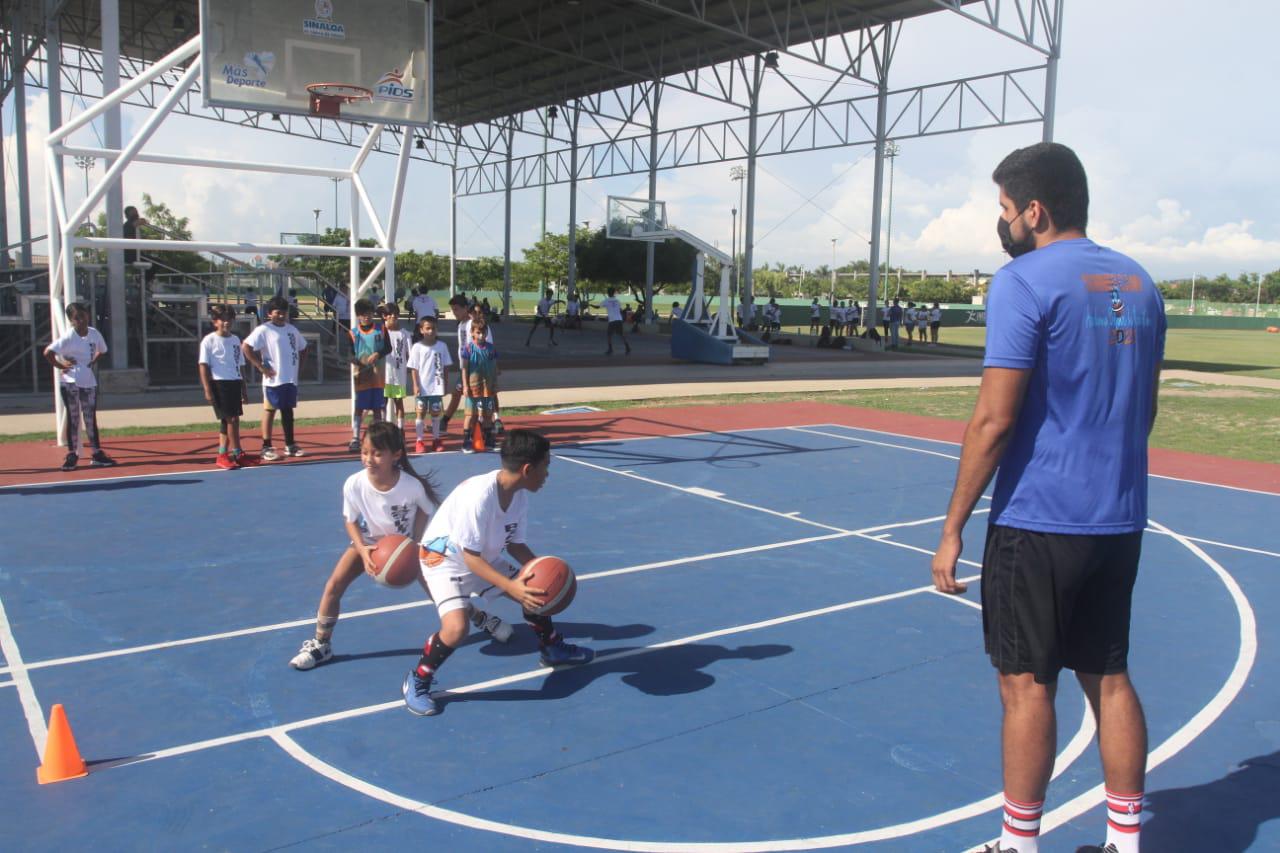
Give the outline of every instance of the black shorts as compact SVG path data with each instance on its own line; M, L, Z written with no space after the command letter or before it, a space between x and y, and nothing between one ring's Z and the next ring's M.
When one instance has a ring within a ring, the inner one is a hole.
M607 333L612 334L616 333L621 335L623 332L623 321L609 321L607 325Z
M1127 671L1131 599L1139 561L1142 531L1111 535L1076 535L1045 533L995 525L988 528L981 579L985 648L1000 674L1032 673L1038 683L1053 683L1063 667L1082 673L1103 675Z
M212 403L215 415L219 419L228 419L241 417L243 413L242 398L242 380L211 380L213 398Z

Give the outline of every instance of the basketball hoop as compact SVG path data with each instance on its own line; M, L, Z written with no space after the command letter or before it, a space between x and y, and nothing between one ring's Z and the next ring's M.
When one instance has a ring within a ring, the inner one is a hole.
M370 89L355 85L336 83L312 83L305 87L310 96L310 112L315 115L332 118L340 117L341 105L357 101L372 101L373 93Z

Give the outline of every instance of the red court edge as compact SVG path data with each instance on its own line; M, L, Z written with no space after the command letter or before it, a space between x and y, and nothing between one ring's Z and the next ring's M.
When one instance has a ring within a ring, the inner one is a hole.
M959 443L963 436L964 422L831 404L800 402L628 409L566 415L535 415L503 419L507 428L526 427L537 429L557 444L590 441L827 424L874 430L897 435ZM103 447L120 463L115 468L93 469L85 458L76 472L63 473L58 469L65 451L44 442L0 443L0 487L127 476L219 471L213 466L217 437L209 433L181 433L112 438ZM1152 474L1280 494L1280 465L1156 449L1149 454ZM297 439L307 456L269 464L284 465L319 461L356 460L345 448L351 433L345 426L298 428ZM446 451L460 450L459 422L446 441ZM245 451L256 454L261 440L246 434Z

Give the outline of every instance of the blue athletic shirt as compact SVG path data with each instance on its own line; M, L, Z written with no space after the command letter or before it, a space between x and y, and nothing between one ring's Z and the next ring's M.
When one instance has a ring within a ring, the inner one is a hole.
M1036 531L1072 534L1116 534L1143 530L1147 519L1147 444L1156 368L1163 359L1166 324L1163 302L1149 275L1132 259L1083 238L1054 242L1011 261L995 274L988 293L985 367L1031 370L1026 396L997 474L990 523Z

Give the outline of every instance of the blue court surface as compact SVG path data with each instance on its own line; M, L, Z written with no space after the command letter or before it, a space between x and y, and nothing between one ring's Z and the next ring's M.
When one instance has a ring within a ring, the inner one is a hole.
M956 445L840 426L812 426L559 445L546 489L531 498L532 549L568 559L581 581L575 605L557 621L570 640L598 650L593 665L551 672L539 666L533 637L523 625L505 647L474 634L440 672L449 694L441 716L418 719L403 710L399 686L438 619L418 587L389 591L361 578L345 596L331 663L302 674L286 664L310 633L322 586L343 544L340 486L357 461L0 489L4 551L0 562L0 812L7 850L329 849L756 851L812 848L961 852L994 838L1000 821L999 708L993 671L983 652L976 582L964 599L932 593L928 566L955 473ZM1151 518L1134 605L1132 671L1149 716L1151 753L1142 846L1149 851L1280 850L1280 495L1152 477ZM1064 676L1059 696L1059 753L1040 849L1070 851L1103 838L1101 773L1080 691ZM52 704L63 703L90 771L89 777L38 787L35 774ZM446 486L499 464L494 454L415 457ZM966 575L975 576L986 524L981 510L966 530ZM518 607L503 600L496 611L518 624Z

